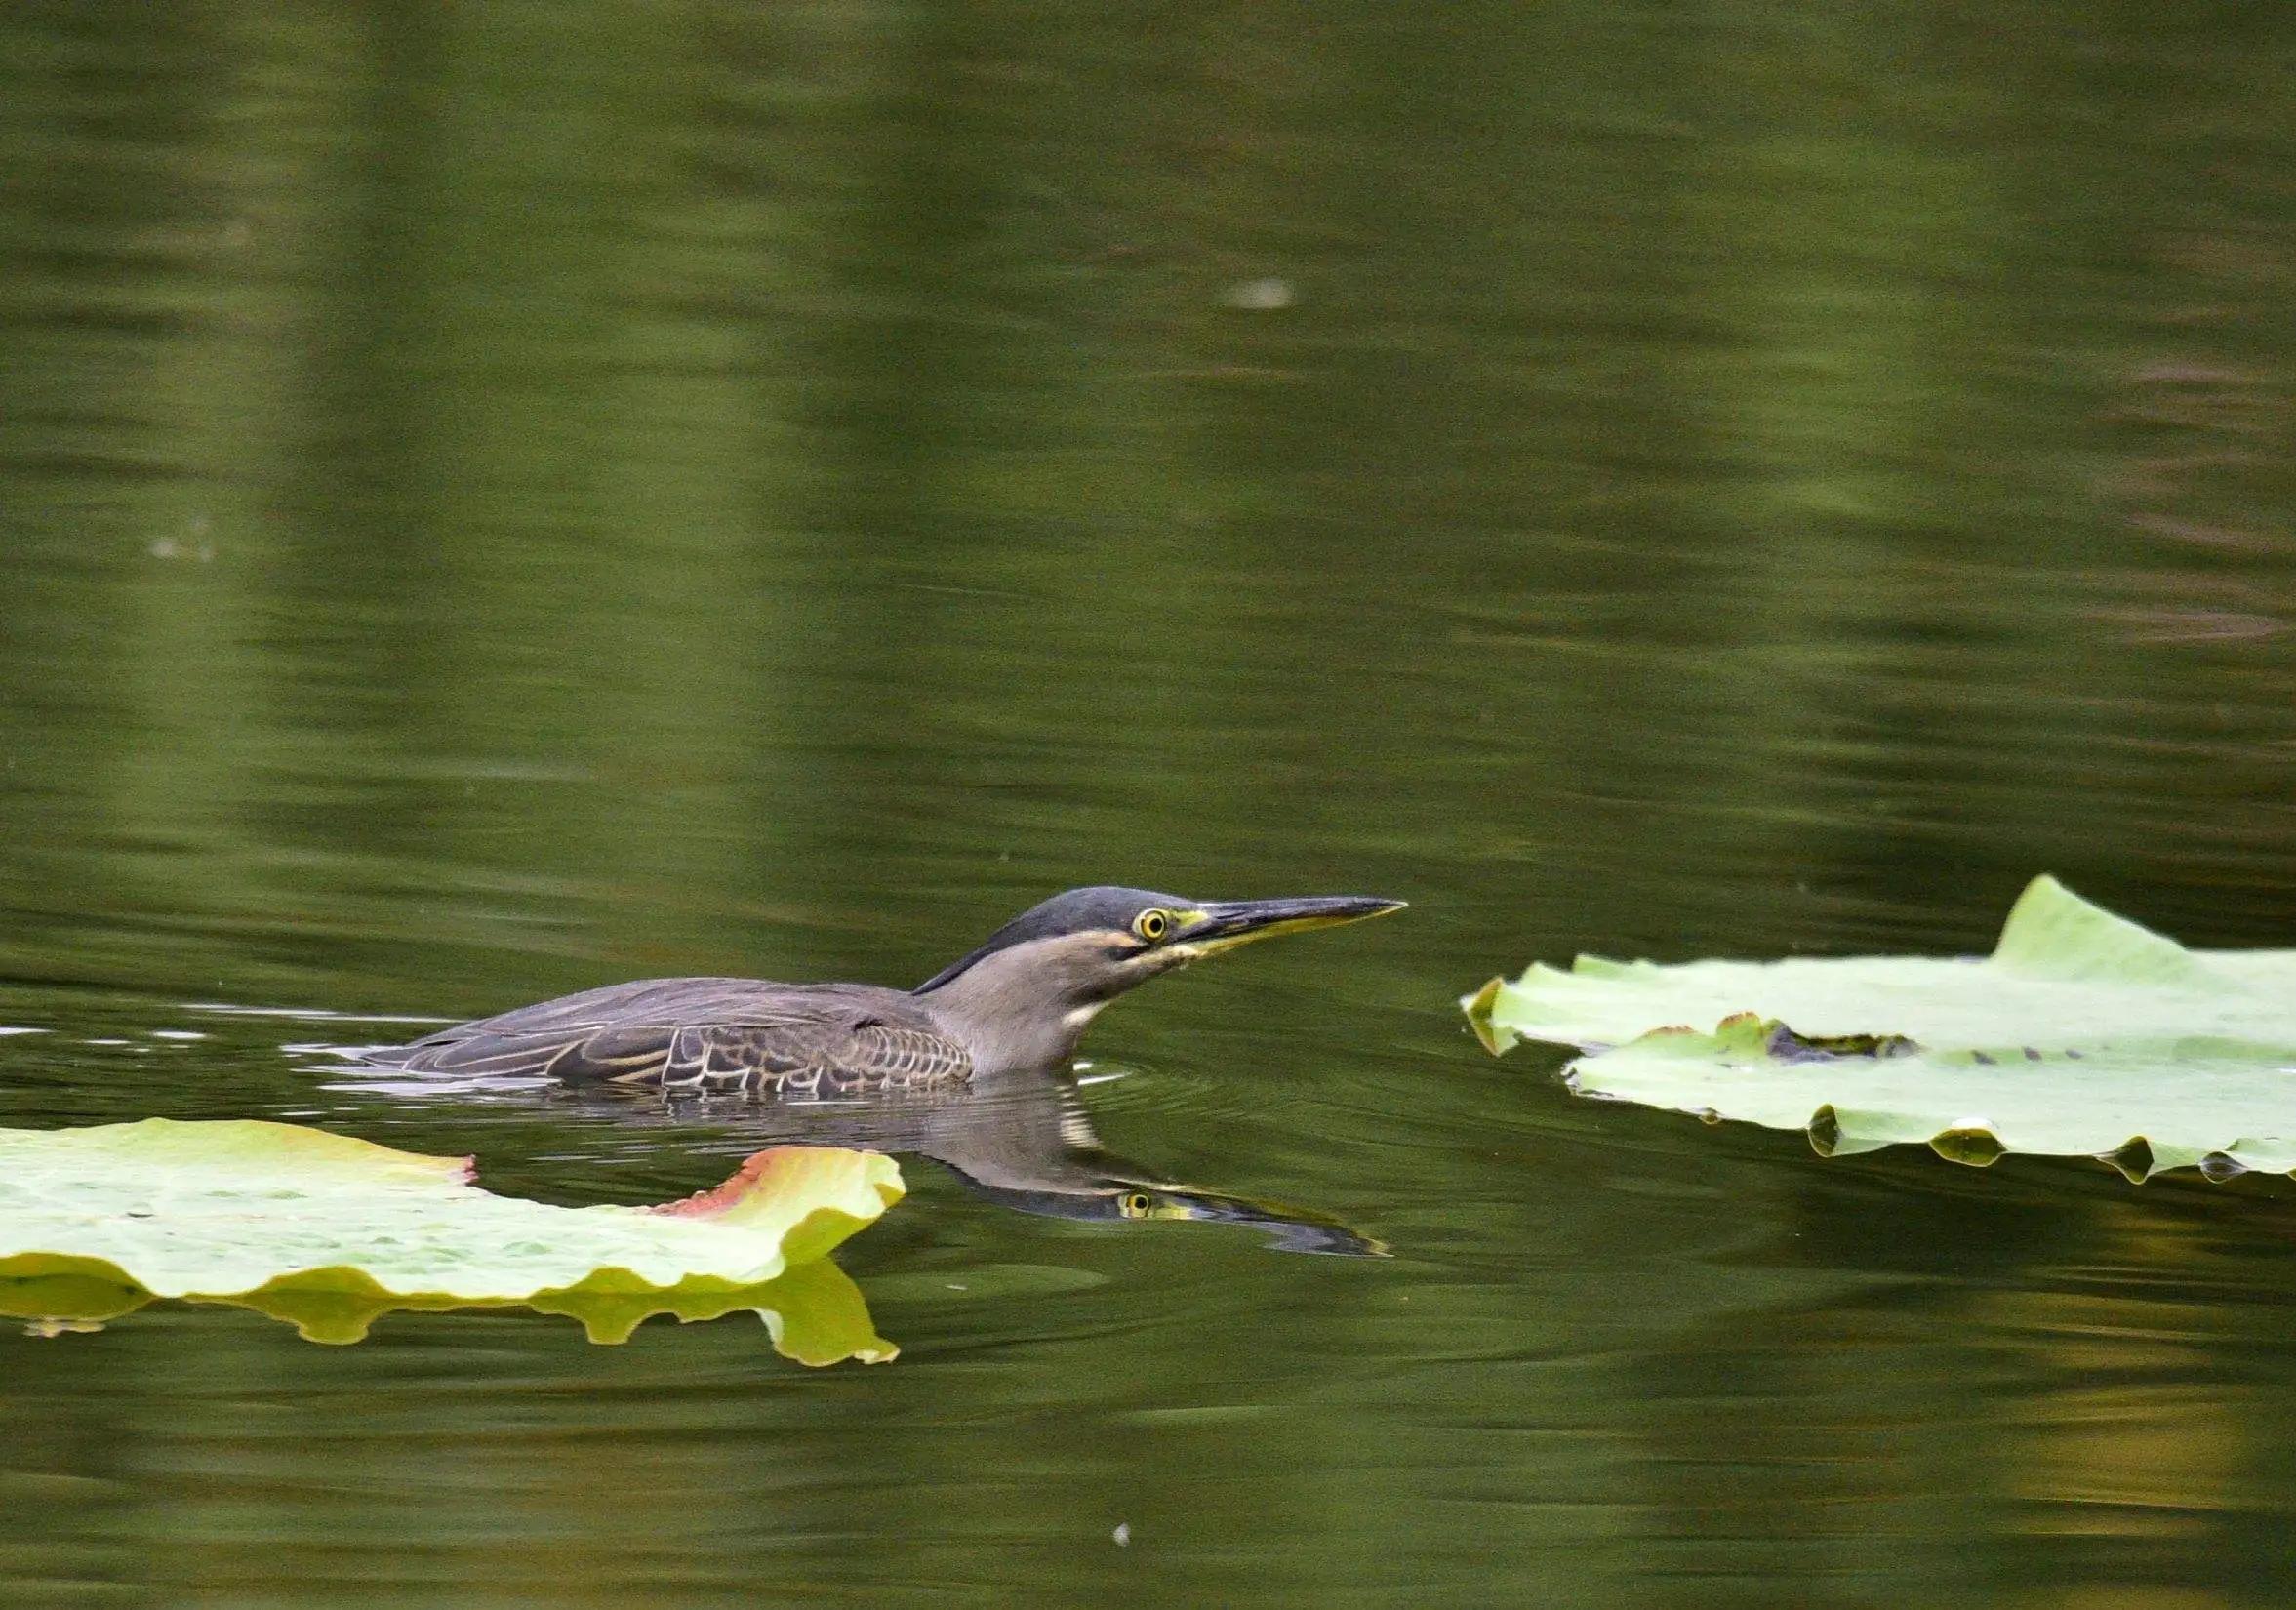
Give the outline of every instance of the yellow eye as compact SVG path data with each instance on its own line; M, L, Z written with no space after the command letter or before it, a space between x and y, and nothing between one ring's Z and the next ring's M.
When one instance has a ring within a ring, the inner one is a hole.
M1165 911L1154 907L1138 914L1133 924L1134 930L1141 938L1152 943L1164 937L1171 927L1171 916Z
M1150 1197L1143 1192L1132 1192L1120 1197L1119 1210L1124 1218L1135 1220L1147 1218L1153 1207Z

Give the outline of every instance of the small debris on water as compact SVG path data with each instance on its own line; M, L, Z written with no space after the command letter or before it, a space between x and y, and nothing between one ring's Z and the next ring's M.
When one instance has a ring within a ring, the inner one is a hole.
M152 557L165 560L187 559L202 563L212 562L217 554L212 542L206 540L212 530L212 519L203 514L193 516L184 523L181 536L160 536L148 542L146 550Z
M1274 311L1289 308L1296 302L1296 294L1290 282L1278 277L1265 277L1241 282L1229 288L1222 299L1229 307L1248 311Z
M105 1327L101 1320L44 1317L28 1320L22 1329L25 1336L38 1339L56 1339L65 1335L99 1333Z

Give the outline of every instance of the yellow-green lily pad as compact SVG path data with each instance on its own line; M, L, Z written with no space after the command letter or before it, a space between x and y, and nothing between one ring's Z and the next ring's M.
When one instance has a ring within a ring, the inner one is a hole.
M1462 1003L1495 1053L1529 1038L1577 1048L1566 1076L1580 1094L1784 1128L1802 1128L1828 1155L1922 1141L1953 1160L1984 1164L2006 1152L2104 1156L2133 1178L2195 1164L2214 1176L2249 1169L2296 1172L2296 950L2197 951L2088 903L2045 875L2026 888L1989 957L1869 957L1659 965L1581 956L1568 971L1536 965L1512 982L1494 980Z
M561 1207L491 1193L470 1183L469 1159L415 1154L302 1126L251 1121L148 1121L58 1131L0 1130L0 1311L34 1318L103 1320L157 1297L231 1303L289 1320L314 1341L355 1341L383 1311L514 1306L578 1317L595 1341L620 1341L657 1312L690 1320L747 1310L764 1317L781 1351L809 1363L890 1357L894 1350L873 1333L858 1289L824 1259L834 1246L877 1218L904 1193L897 1164L882 1154L789 1146L759 1152L719 1188L664 1207Z

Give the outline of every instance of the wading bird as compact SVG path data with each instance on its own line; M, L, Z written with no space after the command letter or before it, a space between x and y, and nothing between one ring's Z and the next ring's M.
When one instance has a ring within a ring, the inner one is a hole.
M1092 1018L1114 997L1191 961L1264 937L1354 921L1399 909L1403 902L1349 895L1205 904L1139 889L1104 886L1069 891L1032 907L911 991L859 984L793 985L728 977L652 980L595 988L440 1030L407 1045L367 1050L361 1060L409 1071L608 1082L674 1091L824 1096L932 1088L1008 1069L1065 1065Z

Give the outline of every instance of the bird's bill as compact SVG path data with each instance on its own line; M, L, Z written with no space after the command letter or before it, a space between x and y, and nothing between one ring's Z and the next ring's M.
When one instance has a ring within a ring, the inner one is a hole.
M1405 902L1365 896L1323 896L1209 904L1194 910L1177 913L1180 932L1167 947L1193 957L1217 953L1259 939L1354 922L1403 909Z

